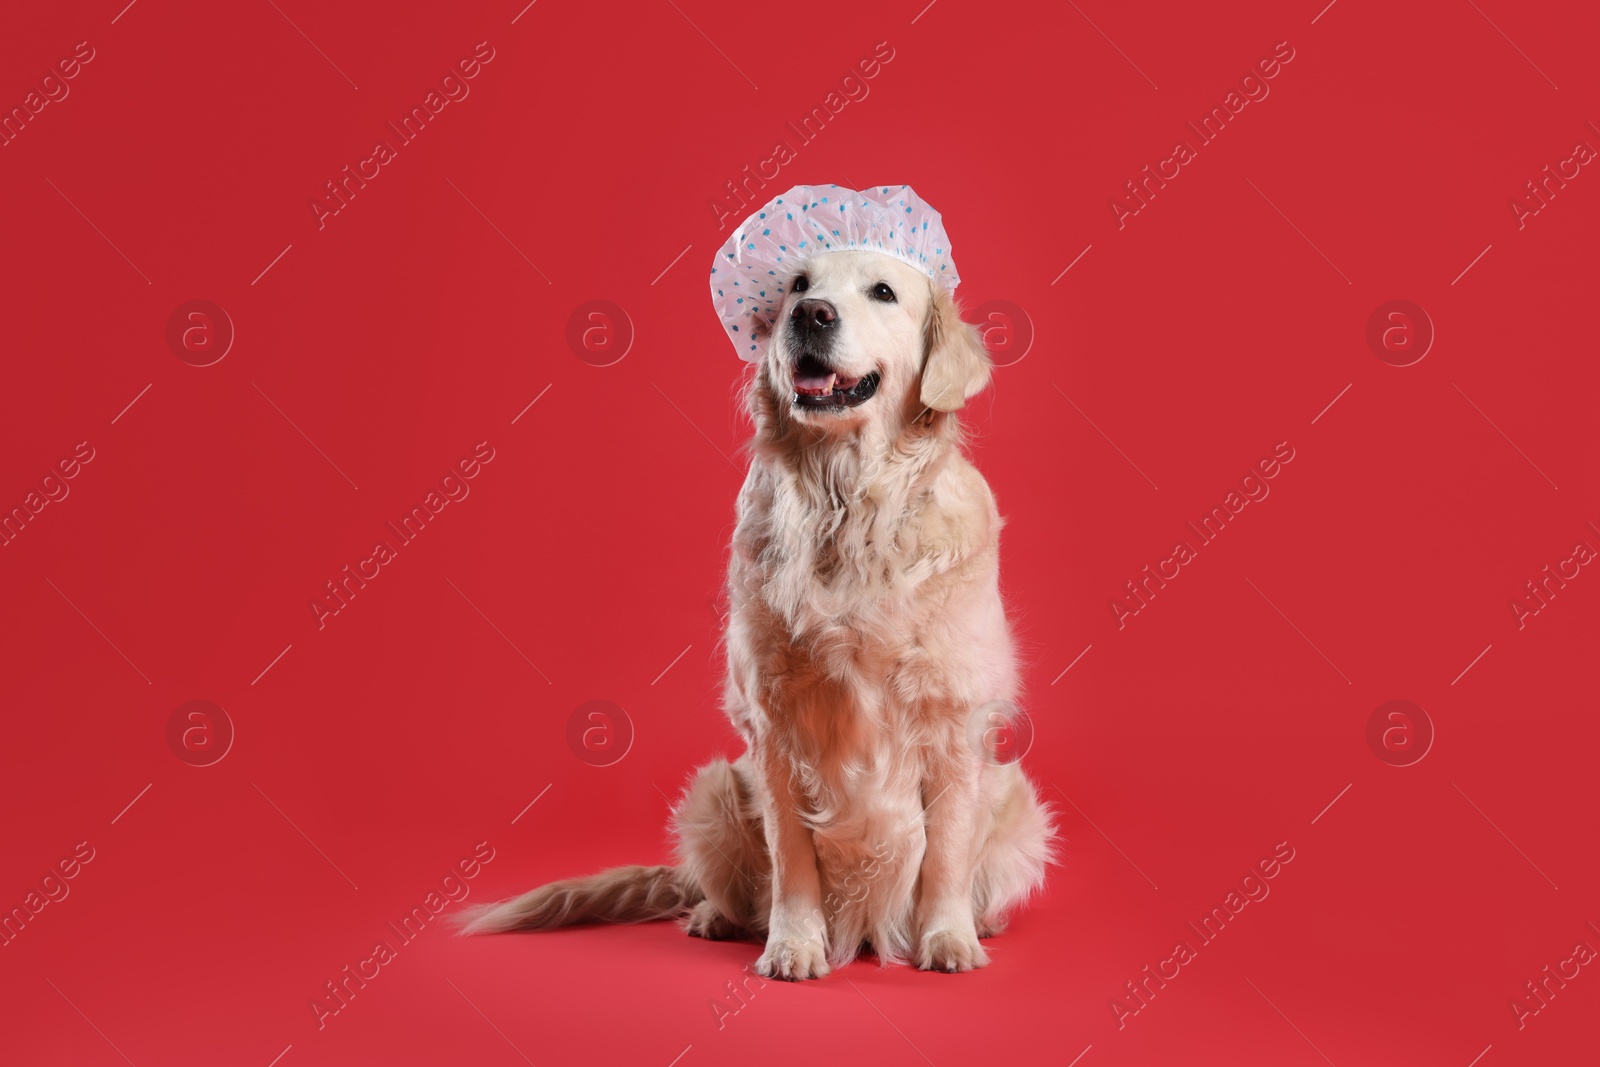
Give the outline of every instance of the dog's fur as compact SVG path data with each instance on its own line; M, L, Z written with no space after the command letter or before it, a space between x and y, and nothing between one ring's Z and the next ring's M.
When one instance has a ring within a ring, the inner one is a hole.
M719 758L698 771L675 810L677 866L626 867L546 886L474 914L467 932L549 928L587 921L631 922L681 916L688 933L710 938L763 937L759 974L791 980L820 977L869 946L883 961L914 961L920 968L963 972L989 962L979 940L1002 930L1008 912L1042 884L1054 837L1050 814L1017 764L993 759L983 717L1017 697L1018 670L998 584L999 515L986 481L963 455L956 411L988 383L991 368L977 329L963 322L950 295L911 266L879 253L852 250L816 255L801 269L809 288L789 292L770 325L771 341L746 393L755 429L730 560L725 710L749 747L732 765ZM843 381L881 374L877 394L855 407L815 411L796 404L795 367L802 353L819 351L794 307L801 299L827 301L838 314L820 353ZM894 303L873 296L880 282L893 289Z

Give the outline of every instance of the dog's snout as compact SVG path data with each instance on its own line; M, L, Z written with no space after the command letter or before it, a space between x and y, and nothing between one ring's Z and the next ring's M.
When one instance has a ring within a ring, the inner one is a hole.
M818 299L803 299L796 304L791 312L791 320L794 326L803 333L811 333L832 329L837 323L837 310L830 302Z

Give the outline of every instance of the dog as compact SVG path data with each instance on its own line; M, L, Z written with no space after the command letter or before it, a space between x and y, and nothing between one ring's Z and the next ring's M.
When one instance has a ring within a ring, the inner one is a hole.
M689 934L712 939L764 939L756 973L783 980L819 979L869 948L882 960L943 972L966 972L989 963L983 945L1042 884L1054 854L1054 819L1017 762L997 758L995 728L1009 723L1019 691L1018 665L998 583L999 512L987 483L965 456L957 412L990 382L991 367L979 329L963 321L950 293L906 261L879 252L852 248L813 255L791 273L787 293L763 322L771 338L745 391L754 431L729 564L724 709L748 747L736 761L714 760L696 773L673 812L677 864L627 867L551 884L471 914L465 933L678 918Z

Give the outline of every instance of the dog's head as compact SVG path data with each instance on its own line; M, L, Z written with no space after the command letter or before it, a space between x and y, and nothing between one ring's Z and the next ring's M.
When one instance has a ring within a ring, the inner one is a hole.
M872 251L853 250L822 253L812 257L785 279L787 292L770 325L771 339L761 373L774 416L825 433L849 434L874 425L892 432L929 414L955 412L989 382L990 363L978 329L962 321L952 297L920 271L896 258Z

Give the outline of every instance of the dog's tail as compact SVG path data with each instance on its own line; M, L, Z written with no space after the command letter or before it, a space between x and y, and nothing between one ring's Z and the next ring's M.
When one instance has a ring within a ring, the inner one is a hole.
M554 882L508 900L471 909L461 914L462 934L496 933L517 930L544 930L585 923L637 923L673 918L703 898L698 886L678 867L633 865L613 868L591 876Z

